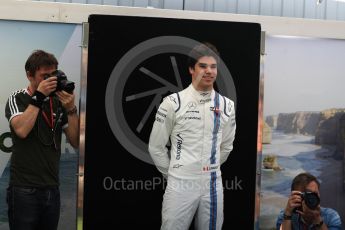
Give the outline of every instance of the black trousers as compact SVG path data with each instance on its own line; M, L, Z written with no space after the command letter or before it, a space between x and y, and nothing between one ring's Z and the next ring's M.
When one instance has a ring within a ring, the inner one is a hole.
M60 213L60 193L58 187L50 188L19 187L15 186L10 186L7 190L8 215L9 221L9 226L11 230L57 230L58 224Z

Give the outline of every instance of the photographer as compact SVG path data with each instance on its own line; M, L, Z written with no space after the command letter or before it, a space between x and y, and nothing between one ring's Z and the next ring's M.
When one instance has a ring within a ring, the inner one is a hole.
M277 229L288 230L292 229L295 230L313 229L328 230L342 230L340 217L336 211L330 208L325 208L320 206L320 195L319 190L320 184L315 176L308 173L301 173L294 178L291 185L291 194L289 197L285 210L282 210L279 215L277 221Z
M12 93L7 101L5 113L9 121L13 143L12 154L10 164L10 180L7 195L9 226L11 230L18 230L22 229L31 230L37 229L52 230L57 230L60 213L59 170L59 163L61 152L61 141L62 129L73 148L77 148L79 144L79 120L73 92L74 82L67 82L69 86L73 86L69 94L65 90L66 80L55 74L59 63L53 55L42 50L36 50L28 58L25 65L25 70L29 83L28 87Z

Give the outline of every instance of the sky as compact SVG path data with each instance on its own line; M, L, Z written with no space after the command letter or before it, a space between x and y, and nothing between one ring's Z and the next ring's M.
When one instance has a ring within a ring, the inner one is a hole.
M345 108L345 40L309 38L280 36L268 36L266 39L266 51L264 69L264 116L282 113L289 113L299 111L319 111L331 108Z

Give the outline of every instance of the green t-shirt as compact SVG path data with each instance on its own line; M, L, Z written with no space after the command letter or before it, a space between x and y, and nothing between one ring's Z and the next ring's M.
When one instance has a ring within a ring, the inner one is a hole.
M61 140L62 130L68 126L68 120L66 111L61 105L57 97L47 97L44 102L43 106L38 115L35 124L33 128L25 139L18 137L10 124L13 145L12 150L12 154L10 164L10 185L21 186L44 187L55 186L59 186L59 164L61 153ZM12 118L23 113L30 103L31 97L26 88L13 92L10 96L7 102L5 112L7 118L10 123ZM52 106L53 116L51 116L51 104ZM50 126L53 120L53 127Z

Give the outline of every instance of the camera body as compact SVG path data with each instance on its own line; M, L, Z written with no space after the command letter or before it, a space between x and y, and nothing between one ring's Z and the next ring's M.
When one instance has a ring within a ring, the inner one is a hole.
M306 205L309 209L314 210L318 207L320 203L320 199L318 194L314 192L307 191L305 192L301 192L300 195L302 199L303 202L304 200ZM293 211L299 210L302 211L302 206L297 208Z
M57 77L57 85L56 90L51 94L53 94L57 91L63 91L61 90L68 92L66 93L72 94L74 89L75 89L75 83L71 81L68 80L67 77L63 71L59 70L56 70L51 73L52 74L48 74L43 78L46 79L50 77L55 76Z

